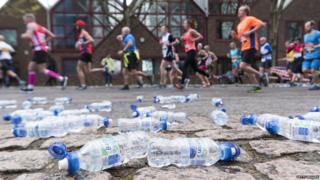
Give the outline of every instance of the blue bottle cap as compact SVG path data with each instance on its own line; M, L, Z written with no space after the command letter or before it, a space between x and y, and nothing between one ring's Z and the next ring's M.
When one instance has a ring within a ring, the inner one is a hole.
M191 102L190 101L190 99L187 95L186 98L185 103Z
M305 117L302 115L298 115L294 117L297 119L300 120L305 120Z
M48 147L48 151L53 158L57 160L61 160L64 159L67 155L68 154L66 145L62 142L56 142L52 144Z
M190 146L190 157L191 159L195 157L197 153L197 151L196 147L192 146Z
M3 116L3 120L6 121L10 121L11 119L11 115L9 114L7 114Z
M160 102L159 98L156 96L154 96L153 99L153 103L157 104L158 103Z
M13 116L11 119L12 124L17 125L22 123L22 118L19 116Z
M236 158L240 156L241 151L239 146L233 143L229 142L226 142L220 145L220 149L222 150L222 154L220 158L220 160L227 161L232 161L236 160Z
M317 107L313 107L310 111L311 112L320 112L320 106L315 106Z
M26 137L27 135L27 131L22 127L14 127L12 132L15 138L16 137Z
M278 122L276 121L270 121L266 123L266 127L265 127L268 132L272 135L277 135L279 131L279 129Z
M221 108L220 111L224 112L228 111L224 108Z
M106 118L103 118L103 123L105 128L109 127L110 123L110 121L108 117L104 117Z
M167 120L168 119L162 118L160 119L161 125L161 129L162 131L166 131L168 127Z
M252 115L242 115L240 119L241 124L244 125L254 125L256 122L256 117L257 119L256 115L250 114Z
M77 155L77 153L68 153L66 157L68 161L68 174L71 176L77 175L76 174L79 170L80 172L80 163L79 159Z

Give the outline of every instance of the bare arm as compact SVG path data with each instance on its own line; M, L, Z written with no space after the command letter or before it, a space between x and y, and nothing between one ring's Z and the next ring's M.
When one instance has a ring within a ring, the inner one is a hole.
M132 47L133 43L132 41L129 41L127 45L126 45L122 51L126 52L125 51L129 48Z
M94 41L93 37L86 31L83 31L83 34L85 38L87 41L83 43L86 44L93 43Z
M194 42L196 42L202 39L203 39L203 37L200 33L195 30L191 30L191 34L192 34L194 38L193 39Z
M55 39L55 36L52 32L47 29L45 29L45 31L47 35L46 43L47 41L47 43L50 42L54 37Z

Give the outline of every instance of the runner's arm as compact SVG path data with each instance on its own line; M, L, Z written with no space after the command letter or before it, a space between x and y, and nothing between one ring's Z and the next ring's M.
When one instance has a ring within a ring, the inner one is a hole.
M49 30L45 28L45 32L47 35L46 43L47 41L47 43L50 42L54 37L55 39L55 35Z
M250 24L252 27L255 27L249 31L244 33L243 35L245 36L249 36L249 35L254 33L258 31L261 27L265 27L266 25L266 23L256 18L252 17Z
M193 39L194 42L196 42L202 39L203 39L203 37L200 33L195 30L191 30L191 32L194 38Z
M83 31L84 34L83 34L87 41L83 43L86 44L93 43L94 41L93 37L86 31Z

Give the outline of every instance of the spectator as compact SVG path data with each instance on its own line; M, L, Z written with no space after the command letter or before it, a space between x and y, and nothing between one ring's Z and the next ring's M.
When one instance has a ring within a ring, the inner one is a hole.
M264 83L264 86L267 86L269 82L269 76L272 65L272 48L270 44L267 41L266 37L261 37L260 40L261 47L260 48L261 60L260 69L259 69L261 74L265 74L266 80L267 83Z

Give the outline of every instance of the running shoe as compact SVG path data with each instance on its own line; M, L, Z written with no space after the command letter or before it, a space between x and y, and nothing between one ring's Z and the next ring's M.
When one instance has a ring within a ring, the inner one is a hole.
M64 90L67 88L68 82L68 78L66 75L64 78L63 76L63 81L61 83L61 89Z
M262 88L258 86L255 86L253 87L246 92L250 93L260 93L262 90Z
M130 90L129 86L127 85L124 86L124 87L119 90Z
M79 86L77 89L77 90L82 91L86 90L87 88L87 86L85 85L83 86Z
M23 87L22 86L21 91L28 92L32 92L33 90L33 88Z
M311 91L315 91L320 90L320 86L315 84L314 84L308 89Z

